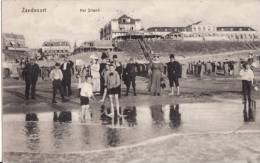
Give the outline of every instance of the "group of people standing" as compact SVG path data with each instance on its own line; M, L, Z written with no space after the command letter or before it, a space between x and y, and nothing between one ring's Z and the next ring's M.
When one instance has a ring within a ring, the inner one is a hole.
M64 58L64 63L60 65L59 63L55 63L55 67L50 73L50 79L52 80L53 90L53 95L52 102L57 104L56 97L57 90L59 90L63 101L66 101L64 97L65 95L70 96L72 95L71 84L71 77L72 77L74 73L73 62L68 60L68 58ZM40 70L39 66L36 62L36 58L31 58L28 60L30 60L25 66L23 70L23 73L26 85L25 90L25 99L28 100L31 93L31 99L35 99L36 85L38 78L40 74Z
M94 55L90 56L90 64L77 70L76 75L78 82L78 86L80 99L80 103L82 107L82 118L86 117L89 106L90 97L95 99L94 95L102 95L100 102L104 102L107 95L109 98L112 110L110 114L112 115L115 113L119 116L123 115L119 111L119 99L121 96L121 90L122 80L126 87L126 91L125 96L128 96L132 85L133 91L133 95L137 96L136 86L137 64L132 57L130 58L127 64L123 65L118 59L118 55L113 55L112 59L110 59L107 53L102 53L100 64L99 62L99 58ZM162 84L167 76L169 80L171 91L170 95L174 95L174 84L177 88L177 95L180 95L179 84L179 79L181 76L181 65L175 59L175 57L172 53L170 60L167 64L166 69L163 63L160 62L160 56L155 54L148 67L149 85L149 89L152 95L156 96L160 96L161 92ZM56 63L49 76L52 81L53 94L52 103L57 103L56 98L57 91L59 91L63 102L67 101L66 96L72 96L71 82L72 76L75 74L74 69L74 63L65 56L63 64ZM34 58L31 58L29 63L27 63L24 69L25 81L26 83L25 96L28 101L29 98L29 93L31 89L31 98L35 99L36 82L40 73L40 69Z
M187 72L188 74L193 75L198 77L202 77L205 75L209 75L209 76L213 75L214 76L216 75L218 70L223 70L223 74L226 76L229 76L233 74L234 68L234 63L233 63L230 61L221 62L211 61L204 62L199 60L200 61L194 62L196 61L190 62L189 61Z

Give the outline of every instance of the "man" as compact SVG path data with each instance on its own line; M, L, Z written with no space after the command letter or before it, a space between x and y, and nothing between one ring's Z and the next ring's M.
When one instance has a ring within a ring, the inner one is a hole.
M174 95L174 83L177 89L177 95L180 95L179 80L179 78L181 78L182 71L180 63L175 60L175 58L174 54L171 54L170 57L170 62L167 63L167 72L170 85L171 89L171 93L168 95Z
M120 77L120 81L122 77L123 68L122 64L118 61L118 59L117 55L113 55L113 63L115 67L115 72L116 70ZM121 84L119 87L119 97L121 97Z
M61 64L57 63L56 62L55 67L50 73L50 79L52 80L53 88L53 96L52 103L57 103L56 98L55 100L57 91L58 89L60 93L62 98L62 102L65 102L64 93L63 95L62 87L62 83L63 75L61 70L60 69L60 65Z
M65 94L69 96L71 96L72 93L71 88L71 77L74 73L73 62L68 60L68 58L66 57L64 58L64 62L61 66L61 68L60 66L63 75L62 84L63 89L64 93ZM67 90L68 87L68 92Z
M38 78L38 77L40 73L40 69L38 65L35 60L35 58L31 58L29 63L26 64L23 72L26 85L25 90L25 99L28 100L29 98L29 94L31 88L31 99L35 99L36 85Z
M123 77L124 83L125 83L127 88L126 95L127 97L129 92L130 86L132 84L134 95L135 97L136 95L136 89L135 85L136 86L135 82L137 70L137 67L135 63L134 62L133 58L130 58L129 63L127 63L126 67L123 73Z
M240 72L240 76L242 81L242 91L243 95L244 111L244 121L253 121L252 101L252 96L251 89L254 84L254 75L253 71L252 71L249 63L247 62L243 64L243 68ZM248 112L247 109L247 102L248 104Z

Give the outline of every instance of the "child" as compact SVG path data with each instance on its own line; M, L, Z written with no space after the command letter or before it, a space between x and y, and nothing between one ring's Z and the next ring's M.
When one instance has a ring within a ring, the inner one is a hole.
M64 96L62 90L62 86L61 84L63 77L62 71L60 69L60 65L61 64L57 63L56 62L55 67L50 73L50 79L52 80L53 88L53 96L52 103L57 103L57 101L55 99L57 91L58 89L60 93L62 98L62 102L65 102Z
M108 115L112 117L114 114L114 110L113 97L115 98L115 102L118 116L122 116L119 111L119 101L118 97L120 93L120 86L121 82L120 77L118 73L115 69L114 63L113 65L112 62L109 66L109 71L106 72L105 77L105 82L104 84L105 88L102 100L100 101L103 102L104 102L106 96L108 93L110 100L111 109L111 113L112 114Z
M81 120L83 121L87 119L90 120L91 118L90 112L89 109L89 100L91 97L95 100L96 100L93 94L92 77L90 76L86 76L85 79L85 81L81 83L80 99L81 109L82 107L81 114Z

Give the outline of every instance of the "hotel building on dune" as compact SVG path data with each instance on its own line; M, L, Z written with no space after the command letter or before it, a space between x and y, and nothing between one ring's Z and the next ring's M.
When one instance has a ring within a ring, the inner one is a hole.
M157 38L177 40L190 41L254 41L259 39L259 37L256 30L249 26L216 26L209 23L204 22L200 21L186 26L176 27L150 27L145 30L142 26L141 19L135 19L130 17L126 15L122 15L117 19L113 19L106 24L100 31L100 40L120 40L142 38Z

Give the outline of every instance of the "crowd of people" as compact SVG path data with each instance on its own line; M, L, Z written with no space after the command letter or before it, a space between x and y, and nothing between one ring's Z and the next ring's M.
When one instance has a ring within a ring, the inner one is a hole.
M187 72L189 75L193 75L202 78L204 75L215 76L217 75L217 73L221 74L225 76L230 76L234 75L234 66L235 62L231 61L217 61L219 62L213 61L206 61L208 62L200 61L200 60L196 62L195 61L191 62L188 63L188 67Z
M90 56L91 61L88 65L74 66L74 63L65 56L62 64L56 63L54 67L49 73L49 77L52 81L53 94L52 103L57 103L56 99L56 95L59 90L61 97L63 103L69 100L65 96L69 97L73 94L71 84L72 76L76 76L78 83L78 88L79 92L77 93L80 98L80 102L82 110L82 119L90 119L89 102L91 98L96 100L95 95L101 96L100 102L103 103L108 95L112 111L107 115L113 116L115 112L118 116L122 116L119 110L120 105L119 100L122 95L121 87L123 83L126 85L125 97L129 95L131 85L133 89L133 95L137 97L136 80L137 73L140 68L133 58L130 58L127 64L123 64L118 60L118 56L114 54L111 59L107 53L102 53L101 60L95 55ZM161 96L161 90L166 87L166 80L170 81L169 82L170 91L169 95L172 96L175 94L174 87L176 87L176 96L180 95L180 85L179 80L182 76L182 66L175 58L174 54L170 55L169 60L166 64L162 63L158 54L155 54L147 67L148 86L148 91L154 96ZM232 68L235 69L231 62L203 62L200 61L196 62L189 62L187 72L201 77L205 73L209 75L216 74L217 69L224 69L224 73L231 74ZM23 73L25 81L25 99L28 100L31 91L31 99L35 99L36 85L40 72L40 68L36 62L35 58L31 58L25 66L24 65ZM251 110L251 89L254 84L254 74L252 68L253 60L249 58L248 62L244 62L242 70L239 72L242 80L242 89L244 102L248 101L249 115L245 120L250 120Z

